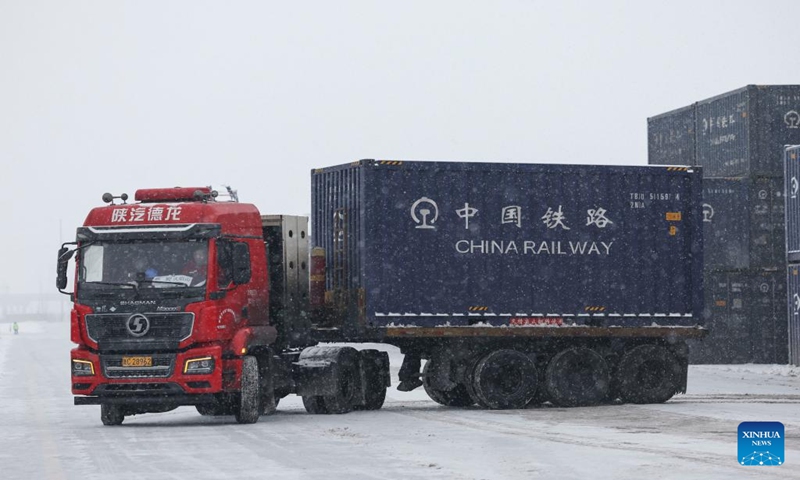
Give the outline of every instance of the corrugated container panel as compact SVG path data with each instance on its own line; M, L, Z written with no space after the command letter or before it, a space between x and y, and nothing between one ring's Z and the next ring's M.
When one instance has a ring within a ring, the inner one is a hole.
M794 365L800 366L800 266L796 265L789 265L787 269L788 331L789 362Z
M707 272L705 277L706 295L707 323L710 333L704 340L690 343L690 359L692 363L786 363L788 357L787 346L788 336L785 310L786 283L782 271Z
M695 118L694 138L695 142L695 164L704 166L704 174L707 178L759 176L783 176L782 149L785 144L800 144L800 85L768 86L751 85L746 87L701 101L695 104L654 117L658 122L648 122L649 142L658 137L667 125L685 123L693 110ZM671 164L686 163L688 157L678 155L688 149L682 143L691 137L683 137L680 149L670 147L671 143L662 149L650 149L648 164Z
M655 165L696 165L696 140L695 136L696 128L696 105L690 106L660 115L648 119L648 163Z
M787 261L790 263L800 263L800 145L788 147L785 151L785 184L786 206L786 247Z
M363 161L353 165L328 168L313 172L313 243L326 249L328 290L349 290L344 298L359 298L361 318L376 328L390 324L421 325L468 325L479 322L503 325L518 316L570 315L576 323L613 318L614 324L697 324L702 305L701 173L675 167L615 167L487 163ZM341 266L335 258L344 250L351 265ZM341 183L359 185L359 195L346 195L353 187ZM338 273L344 267L351 275L343 282ZM343 235L339 222L348 226Z
M705 270L728 270L762 268L778 268L782 270L785 263L785 221L783 183L781 178L745 178L703 179L704 247Z

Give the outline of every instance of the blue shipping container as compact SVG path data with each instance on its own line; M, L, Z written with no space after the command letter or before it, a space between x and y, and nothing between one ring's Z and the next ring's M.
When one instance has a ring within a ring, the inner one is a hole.
M800 263L800 145L786 147L784 156L785 170L785 187L786 207L785 211L786 245L786 258L789 263Z
M789 265L787 271L787 283L788 315L789 323L788 334L789 340L788 344L789 350L789 362L794 365L800 366L800 265Z
M312 244L326 249L326 297L348 312L349 322L362 327L472 325L611 325L628 326L675 325L688 326L702 324L702 186L700 169L685 167L641 167L388 161L364 160L347 165L312 171Z
M781 271L785 265L784 206L783 179L772 177L760 177L758 178L732 178L704 179L703 186L704 261L706 270L777 269Z
M655 165L696 165L696 106L695 104L654 117L648 118L648 163Z
M786 286L783 270L769 271L707 271L704 284L706 295L706 326L711 333L704 340L690 343L690 359L692 363L787 363L787 325L785 308Z

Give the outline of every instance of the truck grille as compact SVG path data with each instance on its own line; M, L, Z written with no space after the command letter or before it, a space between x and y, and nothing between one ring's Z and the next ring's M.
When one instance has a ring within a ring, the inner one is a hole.
M87 333L90 339L96 343L132 340L140 340L144 342L158 340L179 342L189 337L192 332L194 321L194 313L153 313L135 314L146 317L150 327L143 335L135 335L128 329L128 321L134 314L130 313L120 314L91 314L86 316Z
M122 355L101 355L101 362L104 375L108 378L163 378L171 376L174 369L175 361L175 355L152 355L152 367L122 367Z

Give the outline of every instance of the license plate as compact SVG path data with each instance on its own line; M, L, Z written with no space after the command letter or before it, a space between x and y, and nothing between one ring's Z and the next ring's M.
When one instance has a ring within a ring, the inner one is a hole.
M122 357L122 367L152 367L152 357Z

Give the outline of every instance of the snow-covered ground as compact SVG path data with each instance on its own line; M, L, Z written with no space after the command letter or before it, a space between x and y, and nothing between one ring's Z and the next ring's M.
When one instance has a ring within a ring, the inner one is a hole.
M183 407L171 412L131 417L120 427L102 427L97 406L73 407L69 387L69 335L67 323L21 324L19 336L9 334L6 325L0 325L0 479L267 479L413 479L531 479L621 479L800 478L800 369L783 366L691 366L689 392L659 406L616 405L566 409L545 406L519 411L489 411L447 408L435 404L420 390L405 394L391 389L385 407L379 411L326 416L306 414L298 398L282 399L278 413L252 425L236 425L232 418L200 417L193 408ZM742 467L737 464L737 425L743 421L781 421L786 427L785 465L777 467ZM401 358L397 350L389 347L395 375Z

